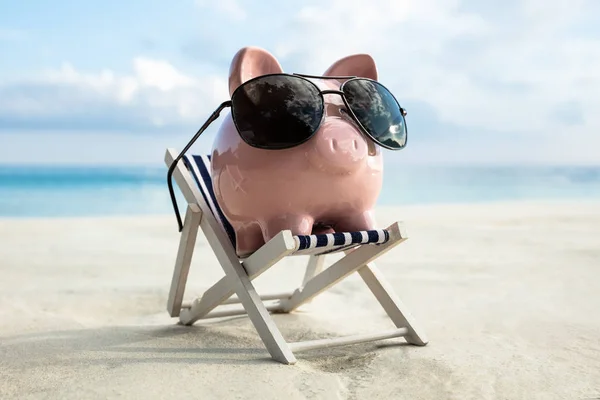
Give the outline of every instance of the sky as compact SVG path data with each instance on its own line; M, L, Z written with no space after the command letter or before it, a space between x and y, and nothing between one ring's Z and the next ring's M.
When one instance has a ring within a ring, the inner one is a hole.
M377 64L380 81L393 92L408 113L409 144L404 150L383 155L400 163L437 164L600 164L600 4L599 0L379 0L311 0L307 1L239 0L186 0L170 1L148 0L90 0L18 1L0 0L0 164L122 164L161 165L166 146L181 149L214 109L228 98L227 81L231 57L243 46L261 46L276 56L285 71L320 75L337 59L355 53L371 53ZM209 152L219 120L201 138L193 151Z

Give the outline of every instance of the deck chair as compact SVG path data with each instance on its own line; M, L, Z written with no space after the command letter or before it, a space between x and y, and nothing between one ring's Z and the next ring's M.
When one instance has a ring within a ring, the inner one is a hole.
M188 203L182 226L179 246L167 306L170 317L179 317L181 324L190 325L201 319L247 314L273 359L285 364L294 364L296 360L294 353L300 351L400 337L404 338L408 343L422 346L428 344L425 335L373 263L375 259L389 251L407 238L400 224L396 222L385 229L369 231L295 236L288 230L282 231L252 254L242 259L236 255L234 231L221 210L213 193L209 156L185 155L174 168L173 177ZM357 271L397 328L388 331L342 337L296 342L286 342L269 312L291 312L350 275ZM204 292L202 296L189 302L182 301L199 227L201 228L218 261L225 272L225 276ZM251 282L286 256L309 255L308 263L301 286L292 292L259 295ZM345 251L345 257L323 270L325 255ZM178 154L174 149L166 149L165 161L170 167ZM243 310L214 310L221 305L241 303ZM267 300L277 300L274 304L264 305Z

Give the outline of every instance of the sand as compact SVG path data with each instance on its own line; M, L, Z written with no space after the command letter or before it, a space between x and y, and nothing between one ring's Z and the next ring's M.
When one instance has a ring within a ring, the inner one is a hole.
M298 364L289 367L272 361L247 317L238 317L198 323L192 327L179 326L164 310L179 238L173 216L69 219L0 219L0 399L188 398L224 399L600 399L600 202L566 203L556 202L378 208L380 226L402 219L411 238L380 259L378 265L431 340L427 347L406 346L401 339L298 353ZM391 323L358 276L354 275L319 297L299 313L273 316L285 337L293 341L392 328ZM199 294L223 275L203 236L199 238L186 297ZM300 282L306 257L285 260L255 282L259 291L290 289Z

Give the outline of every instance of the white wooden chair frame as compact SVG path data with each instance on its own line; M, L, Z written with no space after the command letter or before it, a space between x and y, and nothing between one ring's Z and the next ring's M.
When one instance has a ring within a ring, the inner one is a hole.
M293 253L295 244L291 231L282 231L250 256L242 260L238 258L229 237L214 216L187 167L181 160L172 175L188 203L175 264L167 308L170 316L179 317L181 324L190 325L201 319L247 314L273 359L285 364L293 364L297 361L293 352L358 343L398 337L403 337L408 343L422 346L427 344L427 338L373 262L378 257L390 250L407 238L400 224L396 222L387 228L390 235L389 241L381 245L363 245L350 251L340 260L323 270L324 255L310 256L302 286L289 293L278 293L259 296L251 282L283 258ZM382 332L299 342L286 342L273 320L269 312L291 312L355 272L359 274L397 328ZM184 302L183 297L199 227L203 232L226 275L192 302ZM243 310L214 311L219 305L242 303ZM165 161L169 167L178 153L172 148L166 150ZM272 305L265 305L262 301L280 300Z

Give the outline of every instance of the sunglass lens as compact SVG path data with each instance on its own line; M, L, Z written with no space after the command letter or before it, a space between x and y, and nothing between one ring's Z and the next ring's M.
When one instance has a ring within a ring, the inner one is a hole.
M371 137L381 145L387 148L395 150L401 149L406 146L407 138L407 132L406 123L400 106L392 94L382 85L375 81L360 78L349 80L344 84L342 89L349 107L360 123Z
M243 140L251 146L269 149L280 149L292 147L306 141L317 130L322 118L324 110L323 100L317 87L309 81L298 77L283 75L266 75L246 82L235 91L232 96L232 115L237 128Z

